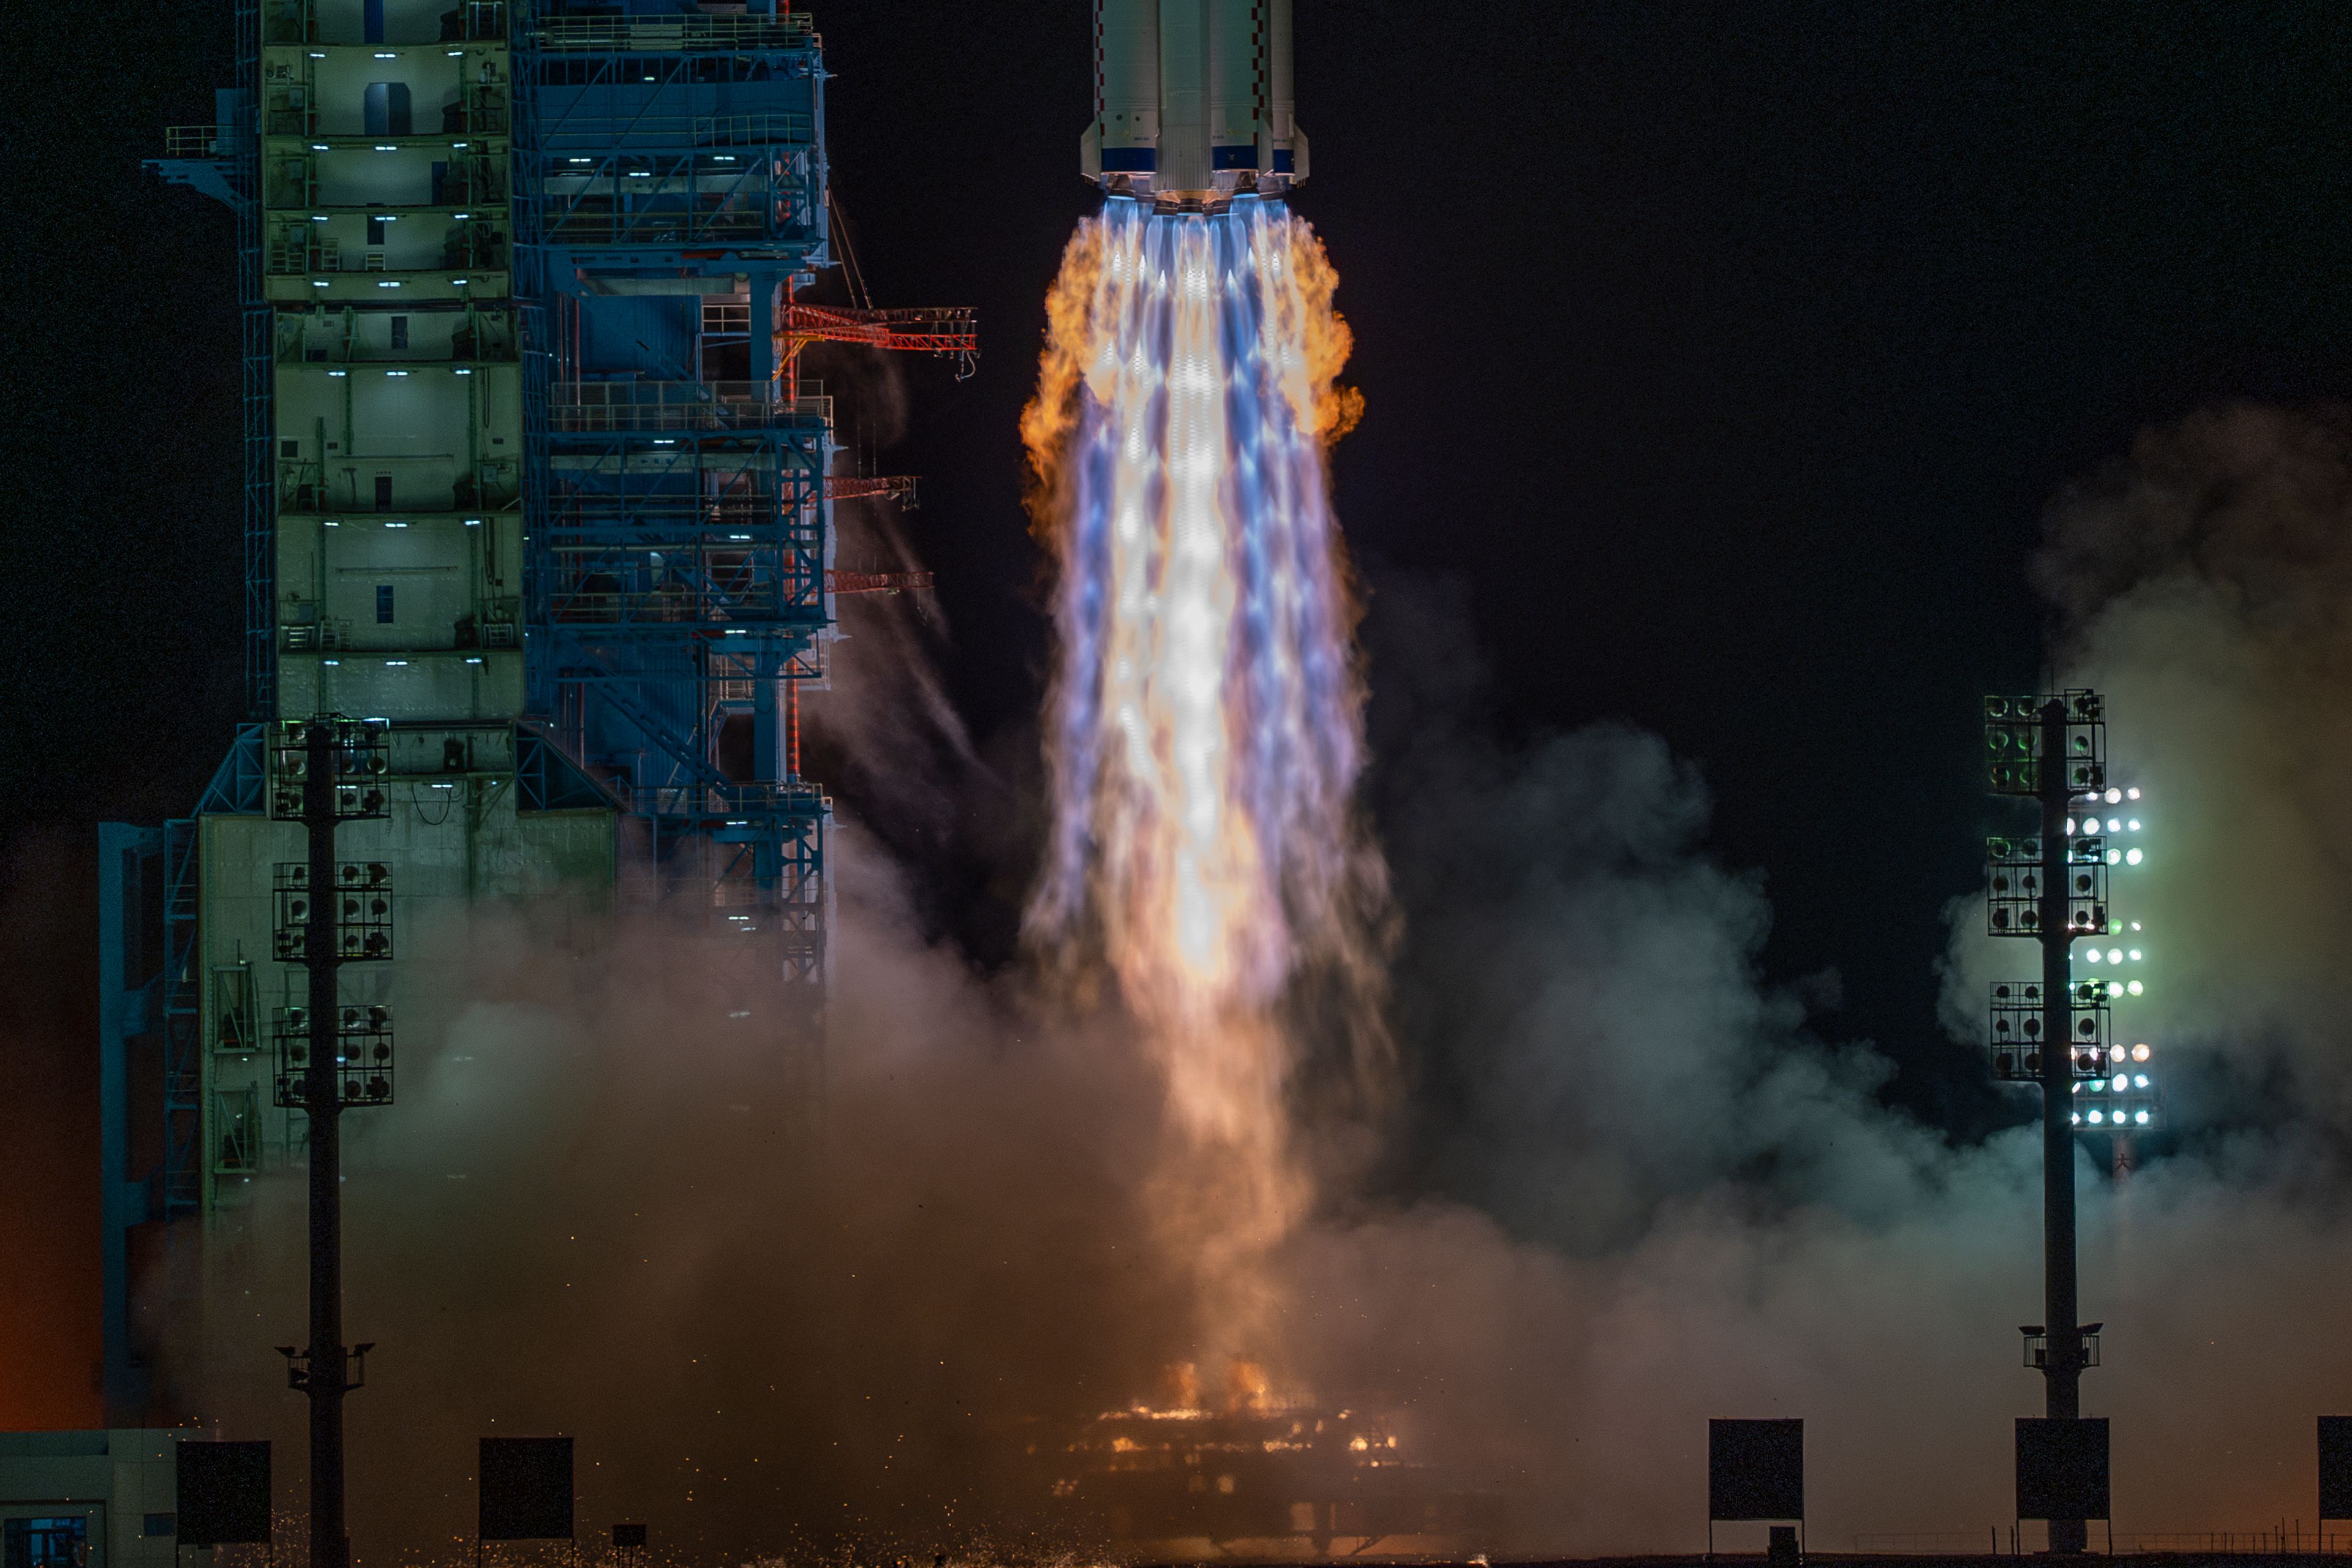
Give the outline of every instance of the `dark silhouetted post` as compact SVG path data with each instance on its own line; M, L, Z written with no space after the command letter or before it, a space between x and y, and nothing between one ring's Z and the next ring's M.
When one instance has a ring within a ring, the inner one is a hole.
M308 1347L281 1346L291 1386L308 1396L310 1409L310 1522L311 1568L349 1568L350 1548L345 1531L344 1396L359 1385L368 1343L347 1348L341 1339L341 1116L349 1103L390 1104L393 1086L391 1017L386 1005L346 1005L340 994L341 969L347 963L391 958L392 889L389 868L381 863L341 867L336 858L336 829L341 822L386 816L387 727L382 720L352 721L332 714L279 723L269 792L271 817L304 825L306 860L278 867L276 957L308 970L307 1007L280 1009L276 1024L275 1104L302 1111L308 1119L310 1319Z
M2045 1304L2045 1415L2069 1421L2078 1417L2083 1347L2079 1330L2075 1196L2074 1184L2074 1042L2071 961L2069 806L2075 793L2068 763L2068 714L2063 700L2053 697L2040 710L2041 906L2038 925L2042 955L2042 990L2044 1010L2040 1076L2043 1092ZM2052 1552L2083 1552L2088 1543L2085 1520L2050 1520L2049 1542Z
M309 968L309 1053L303 1098L309 1122L309 1181L310 1337L302 1386L310 1401L310 1568L348 1568L349 1544L345 1528L343 1400L347 1388L341 1316L340 1125L342 1089L338 1068L339 969L335 832L338 823L339 726L320 721L310 727L303 802L311 908L304 957Z

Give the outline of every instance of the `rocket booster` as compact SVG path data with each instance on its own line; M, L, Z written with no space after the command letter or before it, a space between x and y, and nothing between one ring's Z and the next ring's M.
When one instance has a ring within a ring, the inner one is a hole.
M1150 199L1163 211L1214 211L1238 192L1276 196L1308 175L1307 139L1295 123L1290 0L1093 0L1095 117L1081 139L1081 173L1110 193Z

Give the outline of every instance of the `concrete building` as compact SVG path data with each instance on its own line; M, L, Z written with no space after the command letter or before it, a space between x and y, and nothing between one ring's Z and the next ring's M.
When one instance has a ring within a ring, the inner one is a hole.
M174 1568L176 1557L176 1445L194 1430L133 1429L0 1434L0 1564L7 1568Z

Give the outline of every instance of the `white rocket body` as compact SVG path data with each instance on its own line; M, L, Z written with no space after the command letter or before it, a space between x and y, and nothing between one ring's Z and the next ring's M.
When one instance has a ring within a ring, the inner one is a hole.
M1238 192L1276 196L1308 175L1307 142L1295 123L1290 0L1093 0L1096 115L1081 140L1081 172L1109 192L1147 198L1172 210L1214 210Z

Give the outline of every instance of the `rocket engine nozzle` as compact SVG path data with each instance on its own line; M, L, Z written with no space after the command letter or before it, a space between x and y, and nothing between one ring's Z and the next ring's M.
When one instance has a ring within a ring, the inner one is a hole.
M1096 0L1092 11L1096 113L1081 140L1081 173L1110 193L1151 200L1160 211L1219 211L1236 195L1279 196L1308 175L1307 139L1296 124L1292 61L1292 0Z

